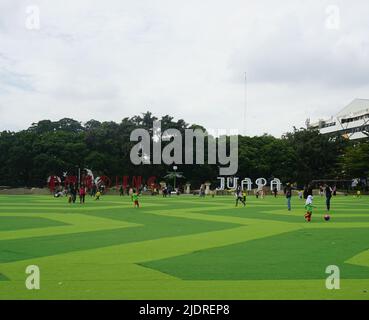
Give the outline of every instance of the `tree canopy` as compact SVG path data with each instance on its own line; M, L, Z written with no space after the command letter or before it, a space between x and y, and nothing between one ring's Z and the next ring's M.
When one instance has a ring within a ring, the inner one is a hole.
M165 165L135 166L130 162L130 151L135 143L130 141L130 133L137 128L142 128L152 132L153 122L159 119L149 112L129 118L124 118L120 123L92 120L82 123L73 119L65 118L58 121L43 120L32 124L28 129L17 132L4 131L0 133L0 185L15 186L44 186L49 175L62 175L64 171L75 175L78 167L91 169L98 174L112 177L126 175L135 175L164 177L171 168ZM301 185L316 179L339 179L369 176L369 141L352 142L343 138L324 135L315 130L296 129L279 138L268 135L251 137L239 136L239 169L237 175L242 178L247 177L254 179L261 177L269 178L278 177L283 181L295 182ZM180 165L180 170L188 182L197 185L206 181L216 181L218 174L218 166L205 164L203 165ZM204 128L198 124L189 124L181 119L176 121L173 117L166 115L161 118L162 131L170 128L177 129L182 133L189 128Z

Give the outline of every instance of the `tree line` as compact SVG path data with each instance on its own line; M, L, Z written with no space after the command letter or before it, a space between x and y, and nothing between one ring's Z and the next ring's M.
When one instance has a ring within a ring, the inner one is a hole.
M120 123L92 120L82 123L73 119L65 118L58 121L43 120L31 125L28 129L16 132L4 131L0 133L0 185L15 187L41 187L46 185L46 178L51 175L62 176L64 171L70 174L77 174L77 168L89 168L97 175L103 175L112 177L125 175L146 177L155 176L162 179L172 168L166 165L134 166L130 160L130 151L137 142L130 142L130 134L134 129L141 128L152 131L154 120L160 120L163 131L167 129L178 129L181 133L185 130L199 128L205 130L201 125L186 123L183 119L177 120L167 114L159 119L147 111L146 113L129 118L124 118ZM279 138L266 134L261 136L239 136L239 167L237 175L242 178L247 177L254 179L261 177L269 178L278 177L284 182L296 183L301 186L317 179L349 179L369 176L369 140L350 141L340 136L321 135L317 130L295 128ZM205 164L203 165L180 165L178 169L183 175L182 183L189 182L195 187L206 181L216 182L218 174L218 166Z

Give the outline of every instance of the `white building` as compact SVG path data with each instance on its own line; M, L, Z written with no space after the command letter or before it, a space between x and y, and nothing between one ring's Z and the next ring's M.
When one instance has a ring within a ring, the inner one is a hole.
M369 99L356 99L353 101L341 111L337 114L329 119L324 120L320 120L314 123L310 123L310 120L307 120L307 126L310 128L318 128L322 134L338 133L347 138L352 139L360 139L369 137Z

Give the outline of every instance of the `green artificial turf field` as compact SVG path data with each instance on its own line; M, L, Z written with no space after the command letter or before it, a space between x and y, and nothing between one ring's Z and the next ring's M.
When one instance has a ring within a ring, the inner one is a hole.
M66 198L59 199L43 196L0 196L0 299L369 299L369 198L337 197L332 200L332 221L324 222L324 199L315 196L316 211L311 224L304 222L304 201L293 198L293 212L287 212L284 197L260 199L249 196L247 208L235 208L233 197L202 198L191 196L184 196L168 198L156 197L141 197L141 209L134 209L129 197L106 196L99 202L88 197L85 205L67 203ZM38 265L41 272L41 290L27 290L25 285L26 275L25 270L28 265ZM325 288L326 268L330 265L337 265L341 272L341 289L332 291Z

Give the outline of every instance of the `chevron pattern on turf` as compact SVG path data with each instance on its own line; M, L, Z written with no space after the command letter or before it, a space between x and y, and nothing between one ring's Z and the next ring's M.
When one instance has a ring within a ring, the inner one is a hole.
M183 196L164 199L160 197L142 197L142 209L134 209L128 197L106 196L99 202L89 199L85 205L71 205L64 199L41 196L0 196L0 299L244 299L368 299L369 275L369 198L336 197L332 200L332 220L328 223L323 220L324 210L324 200L316 197L317 210L310 225L303 221L303 202L294 197L292 213L285 210L285 199L268 197L262 200L249 197L247 207L234 208L233 197L200 198ZM329 264L336 264L341 268L342 276L341 290L330 291L325 288L325 267ZM26 268L30 264L39 266L41 271L41 291L30 291L25 288Z

